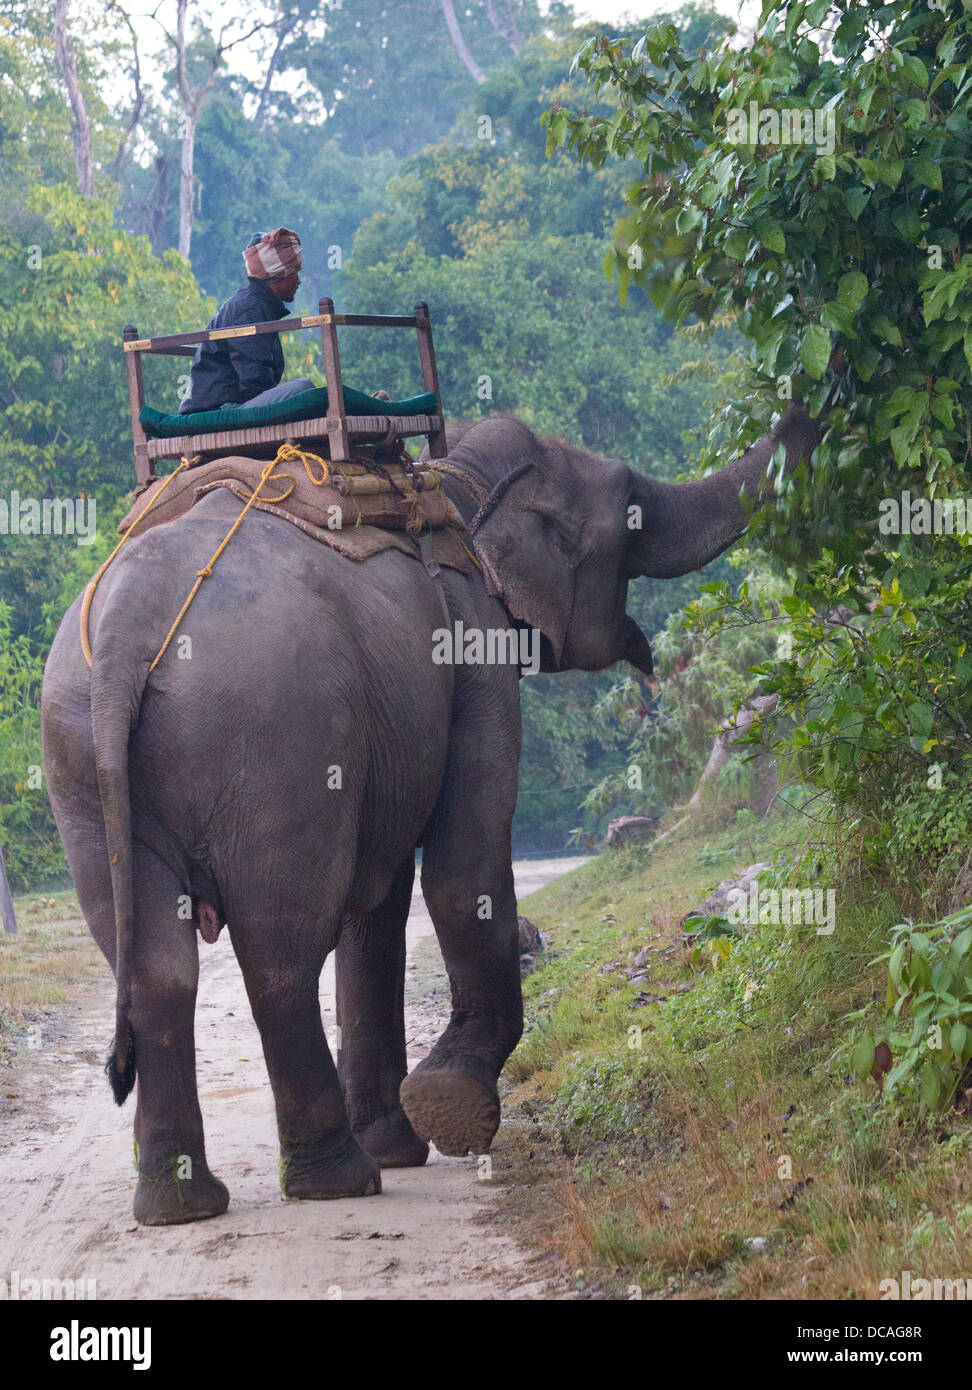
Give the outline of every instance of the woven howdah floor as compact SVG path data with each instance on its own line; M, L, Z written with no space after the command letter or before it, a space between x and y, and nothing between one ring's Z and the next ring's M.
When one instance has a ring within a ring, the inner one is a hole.
M301 392L280 403L255 407L237 407L183 414L168 414L143 405L139 419L148 436L156 438L169 438L313 419L325 415L328 404L328 390L324 387ZM345 386L343 392L345 411L350 416L411 416L435 413L439 407L435 393L425 393L399 401L386 401Z

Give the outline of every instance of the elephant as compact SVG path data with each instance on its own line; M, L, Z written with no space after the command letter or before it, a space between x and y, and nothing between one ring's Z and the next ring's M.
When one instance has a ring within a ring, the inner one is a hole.
M466 524L479 569L438 573L393 548L356 563L262 510L249 512L183 621L192 656L152 662L199 569L240 514L234 494L216 488L180 518L147 531L124 546L98 586L89 617L93 665L88 669L79 644L80 597L64 617L46 663L41 727L48 789L84 918L116 977L116 1028L106 1070L119 1105L137 1084L135 1220L144 1225L174 1224L218 1215L228 1207L228 1188L208 1169L195 1071L194 1026L199 941L227 926L260 1034L276 1109L284 1196L300 1200L380 1193L381 1169L424 1164L431 1141L448 1156L485 1153L500 1123L497 1078L523 1030L511 840L520 738L518 667L514 662L450 664L429 660L436 631L461 620L468 632L521 628L539 634L541 669L598 671L622 660L650 673L649 643L625 610L629 581L697 571L743 533L753 506L770 493L765 471L782 444L788 469L813 453L820 430L801 405L792 402L773 431L722 470L686 484L667 484L499 415L450 430L444 487ZM406 924L418 845L422 847L421 885L449 974L451 1019L427 1057L408 1075L403 1014ZM340 1048L336 1067L326 1041L318 999L319 973L335 949Z

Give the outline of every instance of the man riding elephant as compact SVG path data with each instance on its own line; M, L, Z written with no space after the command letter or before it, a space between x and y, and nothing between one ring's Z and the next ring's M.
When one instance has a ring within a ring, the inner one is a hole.
M282 382L284 360L279 334L268 333L222 339L199 344L190 373L188 389L180 404L179 413L185 414L222 409L275 404L315 385L307 378ZM293 299L300 284L302 257L300 237L294 232L281 227L264 234L254 234L243 252L249 282L222 304L206 329L226 329L287 317L286 303Z

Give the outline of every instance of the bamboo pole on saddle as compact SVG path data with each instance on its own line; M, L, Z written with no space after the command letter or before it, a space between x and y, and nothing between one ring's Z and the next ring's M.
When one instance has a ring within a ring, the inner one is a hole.
M428 435L428 447L429 457L433 459L444 458L448 455L440 388L432 336L429 306L424 300L417 300L414 306L420 360L425 390L434 394L437 402L436 409L439 419L439 428Z
M335 462L347 460L350 454L347 424L343 396L343 386L333 302L328 296L319 300L319 315L321 319L321 334L325 376L328 393L328 405L326 413L326 426L329 445L329 458Z
M141 410L145 403L141 354L137 351L127 351L125 354L137 481L140 485L154 480L154 466L147 449L147 436L139 418ZM123 341L127 343L138 341L138 331L134 325L128 324L123 331Z

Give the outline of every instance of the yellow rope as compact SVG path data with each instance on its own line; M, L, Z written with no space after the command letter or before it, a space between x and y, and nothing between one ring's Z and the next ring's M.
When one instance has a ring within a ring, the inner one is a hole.
M183 456L178 466L168 477L145 507L141 510L106 560L101 565L85 591L80 617L80 640L83 653L89 669L92 664L92 653L88 633L89 614L94 595L101 578L122 547L129 539L138 523L152 508L175 477L190 467L199 459L200 455L195 455L192 460Z
M460 543L465 551L476 567L478 569L482 572L482 566L478 558L461 537L459 536Z
M328 464L316 454L303 451L292 445L285 444L279 447L276 458L264 468L258 485L247 501L242 512L207 565L197 573L197 580L149 670L154 670L163 655L203 580L211 575L213 566L240 525L245 514L260 496L261 490L269 479L289 481L290 487L278 497L260 499L271 502L279 502L289 497L296 487L296 479L289 475L272 472L278 463L300 460L304 465L308 477L315 486L323 486L330 476ZM97 587L105 572L144 516L151 510L174 478L197 462L201 456L197 454L191 460L183 456L178 466L167 478L145 507L140 511L108 557L100 567L86 589L80 615L80 638L82 650L88 667L92 666L92 652L88 632L90 610ZM321 477L315 477L310 461L321 465Z
M271 478L282 480L289 477L291 486L282 498L265 500L281 500L291 494L297 481L288 475L276 475L272 472L279 463L299 460L303 462L307 476L314 485L323 486L329 478L329 465L316 454L307 453L292 445L285 444L280 446L276 458L263 469L259 483L247 501L242 511L205 567L197 571L196 581L182 606L149 670L153 671L160 661L204 580L211 576L215 564L244 519L251 506L257 501L264 486ZM313 460L321 465L322 473L320 479L314 476L309 460Z
M291 475L273 473L278 464L300 460L312 485L319 486L326 484L330 476L329 464L318 455L300 449L293 445L280 445L276 456L262 471L260 480L244 507L206 566L197 571L196 580L149 669L150 673L159 664L204 580L212 575L213 567L242 523L244 517L257 500L276 503L286 500L296 488L296 479ZM88 666L92 666L92 655L88 634L88 622L91 605L98 583L112 561L130 537L140 521L155 504L173 479L201 457L197 455L191 460L183 456L178 466L166 479L162 486L134 520L109 556L96 573L85 592L80 619L82 649ZM407 530L412 531L416 521L421 497L407 481L404 488L411 515ZM289 481L290 487L277 497L261 497L262 490L269 480ZM460 537L462 547L479 570L483 568L477 557ZM310 461L320 465L322 475L315 477ZM360 509L356 525L361 523Z

